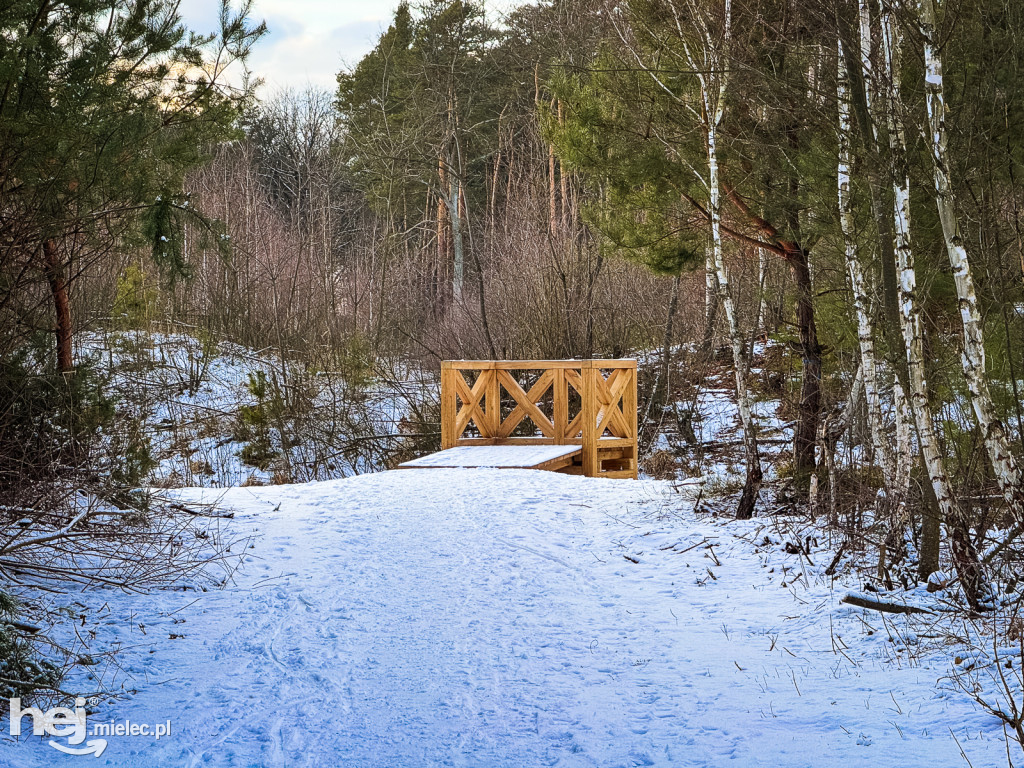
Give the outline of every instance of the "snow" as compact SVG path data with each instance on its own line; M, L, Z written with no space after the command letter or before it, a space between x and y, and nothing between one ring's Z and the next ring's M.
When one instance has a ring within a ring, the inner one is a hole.
M365 472L383 464L383 457L405 440L399 426L410 406L437 392L437 383L428 375L394 364L393 376L354 386L343 375L284 363L267 353L225 342L215 343L182 334L125 331L79 335L80 357L94 359L114 377L112 390L122 411L142 418L157 467L149 476L154 485L227 487L246 483L273 483L282 463L279 457L272 466L260 468L243 460L245 446L258 436L245 437L239 420L243 408L263 408L267 414L274 408L272 390L302 392L308 397L308 407L283 417L289 434L281 435L279 419L266 418L265 437L277 456L286 442L290 480L323 480ZM263 401L254 394L253 386L261 377L269 392Z
M76 619L60 627L88 640L90 627L101 627L90 653L120 649L116 665L91 667L96 679L66 680L65 689L86 693L102 685L123 695L96 699L88 722L173 723L170 737L112 737L98 764L113 766L485 766L875 766L928 767L962 765L954 735L975 767L1005 764L1005 746L998 724L954 687L935 684L949 673L947 658L922 645L914 617L886 617L839 603L849 586L825 578L826 548L788 554L785 526L767 521L730 521L692 514L692 499L656 482L596 479L525 470L438 469L389 472L303 485L179 491L183 503L215 500L237 513L227 524L247 555L222 589L129 595L107 590L46 598ZM28 768L90 762L61 754L39 738L24 735L16 745L3 729L0 764Z

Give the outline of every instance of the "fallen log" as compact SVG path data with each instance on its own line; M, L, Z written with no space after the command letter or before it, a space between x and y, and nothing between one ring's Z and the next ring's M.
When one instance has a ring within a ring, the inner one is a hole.
M927 614L934 615L933 611L920 607L897 603L887 602L856 593L847 593L839 602L886 613L905 614Z

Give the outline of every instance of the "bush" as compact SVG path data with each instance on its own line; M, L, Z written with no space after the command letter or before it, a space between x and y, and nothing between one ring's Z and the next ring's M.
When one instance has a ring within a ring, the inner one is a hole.
M51 662L41 657L31 641L23 637L10 622L14 620L18 609L18 602L5 592L0 591L0 701L18 697L26 697L39 690L55 689L60 679L60 670Z
M144 433L133 420L121 417L115 422L115 399L106 393L108 381L85 361L70 376L56 372L48 345L38 340L0 362L0 502L14 508L25 506L43 513L50 511L73 489L85 489L122 507L134 507L143 502L130 491L153 466Z

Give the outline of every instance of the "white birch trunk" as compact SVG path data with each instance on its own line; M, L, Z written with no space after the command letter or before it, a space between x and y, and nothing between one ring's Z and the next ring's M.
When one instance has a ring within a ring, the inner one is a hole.
M943 83L942 62L934 41L937 23L933 0L919 0L919 20L924 42L925 86L930 145L933 163L936 202L946 248L952 269L958 297L963 330L962 366L986 450L1002 493L1018 522L1024 521L1024 490L1021 486L1021 476L1011 451L1003 424L995 415L986 372L983 326L967 252L960 233L949 176Z
M728 270L725 264L720 227L720 187L718 171L716 139L717 126L710 124L708 128L708 150L712 249L718 287L718 297L725 314L733 355L737 402L749 460L757 461L756 434L752 414L749 390L746 380L748 368L746 350L730 288Z
M907 169L905 138L901 123L895 114L899 97L896 85L899 81L899 31L890 12L885 11L882 20L883 48L890 88L887 115L891 150L895 168L893 180L895 239L900 310L910 383L909 398L912 404L923 460L942 515L948 521L955 520L958 514L946 472L928 397L928 385L924 361L922 319L916 292L916 274L910 236L910 184Z
M905 392L900 382L896 380L893 386L893 400L896 419L896 475L899 485L897 492L900 499L906 499L910 488L911 474L915 461L915 455L913 441L913 418Z
M767 278L769 259L769 252L763 248L758 248L758 289L756 323L756 327L759 332L765 332L767 324L767 303L765 299L765 289Z
M860 58L864 76L865 86L865 96L869 112L871 110L874 93L873 92L876 86L871 59L871 24L869 0L859 0L858 14L860 43ZM875 127L872 123L873 132Z
M450 172L450 187L449 204L453 249L453 275L452 280L453 296L456 302L461 300L463 291L464 275L464 250L462 228L462 187L461 178Z
M892 493L895 487L895 464L884 429L879 393L873 322L870 311L863 269L858 256L854 232L854 219L851 193L850 148L851 114L849 85L843 61L842 43L838 40L838 74L837 96L839 108L838 197L841 227L844 239L846 264L851 283L858 326L858 337L864 393L874 453L881 465L887 490Z
M715 317L717 309L717 299L718 285L716 277L716 268L713 248L706 248L705 255L705 323L709 339L713 336Z
M699 76L706 119L708 171L711 223L712 251L718 287L719 301L725 313L733 355L737 402L743 433L748 475L755 474L759 482L761 471L756 435L756 428L753 420L750 393L747 384L748 364L745 344L731 293L727 268L724 261L721 230L721 199L717 147L717 130L723 116L728 77L725 68L731 36L731 0L725 0L725 26L723 43L716 55L710 55L715 46L712 40L705 40L709 55L717 71L717 93L712 90L712 84L706 74Z

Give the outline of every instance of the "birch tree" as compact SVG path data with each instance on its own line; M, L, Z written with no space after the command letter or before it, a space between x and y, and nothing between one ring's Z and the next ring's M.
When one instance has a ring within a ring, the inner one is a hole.
M933 419L923 347L923 328L911 238L910 182L905 135L901 117L902 99L899 91L902 36L893 14L885 9L881 18L882 38L888 88L888 106L887 115L891 155L894 162L893 184L895 244L902 329L906 352L910 385L909 399L911 403L924 464L942 516L949 530L953 557L965 596L972 608L978 608L983 588L981 574L966 522L953 494Z
M746 464L746 481L736 514L739 519L751 518L763 477L747 379L749 368L746 346L739 324L724 257L721 224L721 187L718 157L718 132L724 114L728 82L729 52L732 19L731 0L724 0L723 22L720 39L698 3L689 3L691 23L699 30L701 49L697 52L688 42L683 45L691 69L696 73L700 88L700 113L705 133L708 171L707 180L709 203L712 254L718 290L718 300L724 311L732 350L737 405L743 430L743 439ZM684 22L677 13L675 22L680 25Z
M845 261L852 289L858 330L858 343L861 361L861 372L873 448L883 470L886 487L892 492L895 488L895 461L885 432L880 402L875 344L875 329L868 298L867 285L856 244L851 183L851 114L848 78L843 67L842 41L838 40L838 64L837 97L839 115L837 179L840 222L844 243Z
M935 0L918 0L918 20L923 41L925 88L929 145L933 168L935 196L945 247L953 272L963 330L962 366L983 441L999 487L1017 522L1024 522L1024 491L1021 484L1021 475L1011 451L1003 422L996 416L989 387L986 363L983 324L969 259L960 230L951 183L945 120L946 111L942 61L936 40L938 27Z

